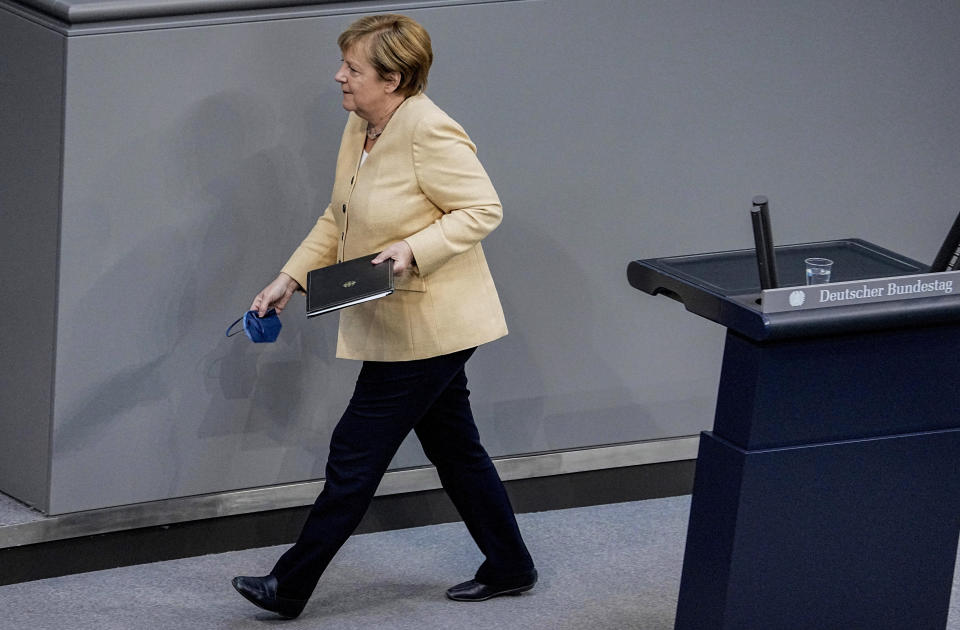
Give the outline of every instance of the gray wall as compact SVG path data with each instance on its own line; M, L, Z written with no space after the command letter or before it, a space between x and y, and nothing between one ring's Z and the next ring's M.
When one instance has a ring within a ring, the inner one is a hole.
M0 355L3 361L0 385L0 488L33 504L46 505L49 490L50 440L54 354L58 227L59 218L64 54L65 38L0 9L0 293L3 297L4 324L0 333Z
M663 2L542 0L407 10L431 31L437 58L427 93L468 129L505 204L505 222L485 243L512 334L478 352L469 369L477 420L492 455L515 454L694 434L711 425L723 335L722 328L687 314L676 303L636 292L625 282L625 265L634 258L749 247L748 206L754 193L771 197L776 241L786 244L855 235L929 262L958 208L960 125L957 118L960 5L943 3L845 2ZM339 63L335 37L356 16L346 14L70 36L68 41L56 384L49 511L55 513L321 477L330 433L349 397L359 364L334 359L336 316L305 322L295 302L277 344L257 347L222 332L276 272L327 202L344 113L332 75ZM426 463L417 445L408 441L393 462L396 467Z

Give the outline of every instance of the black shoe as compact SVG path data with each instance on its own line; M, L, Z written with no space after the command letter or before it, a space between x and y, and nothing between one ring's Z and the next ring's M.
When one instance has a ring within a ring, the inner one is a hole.
M450 600L471 602L484 601L498 596L515 595L531 590L537 582L537 572L534 570L531 578L521 582L503 585L485 584L476 580L470 580L447 589L446 595Z
M248 600L259 607L277 614L288 619L296 618L302 611L308 600L287 598L277 596L278 583L277 578L271 575L261 577L255 577L241 576L233 578L232 583L236 590Z

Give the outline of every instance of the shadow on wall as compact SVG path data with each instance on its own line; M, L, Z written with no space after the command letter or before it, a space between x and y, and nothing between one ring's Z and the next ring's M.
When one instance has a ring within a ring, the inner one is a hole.
M333 362L330 325L303 336L298 318L288 317L279 342L268 348L252 346L244 337L225 339L226 326L245 311L256 292L270 279L304 232L304 216L318 217L326 203L316 189L309 164L278 139L277 121L269 105L239 93L222 93L197 103L171 126L128 141L109 159L103 181L87 189L101 191L102 198L88 198L71 211L90 216L82 236L102 247L84 248L84 239L66 252L64 264L76 264L87 273L102 265L88 289L61 302L60 358L63 362L58 378L71 381L59 403L53 443L58 454L76 454L74 467L98 467L97 455L122 443L146 458L164 458L164 484L172 495L181 487L181 471L192 463L180 457L196 447L196 438L237 435L271 443L297 445L320 457L327 445L314 428L296 424L305 365ZM164 164L143 164L143 156L164 156ZM136 199L162 200L163 207L138 205ZM108 473L98 468L91 473L90 484ZM137 432L130 431L131 417L136 417Z
M510 334L478 354L478 364L471 373L478 394L475 411L489 451L495 455L515 454L517 444L534 444L538 450L552 450L578 446L629 441L648 429L636 429L653 422L648 405L634 401L632 390L621 382L625 376L612 367L594 343L603 330L596 330L596 322L603 322L596 310L602 302L602 288L596 288L570 252L572 245L550 238L548 233L519 216L508 217L487 249L494 276L507 318ZM524 252L524 264L508 267L498 264L498 252Z

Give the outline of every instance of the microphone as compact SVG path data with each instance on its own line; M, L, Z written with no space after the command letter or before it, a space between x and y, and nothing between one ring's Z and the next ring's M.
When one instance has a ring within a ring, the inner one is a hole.
M940 248L934 261L929 270L931 272L941 272L949 270L956 270L960 263L960 215L958 215Z
M769 214L769 201L764 195L754 197L752 201L751 218L753 230L757 262L760 279L761 289L771 289L779 287Z

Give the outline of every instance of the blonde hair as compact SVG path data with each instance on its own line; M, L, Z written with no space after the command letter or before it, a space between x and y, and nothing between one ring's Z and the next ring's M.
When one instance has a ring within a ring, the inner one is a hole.
M396 14L380 14L361 18L352 23L338 38L338 46L344 52L358 44L364 44L368 52L369 60L381 79L388 80L390 73L399 73L400 79L397 91L407 97L423 91L426 87L428 73L433 60L433 54L429 34L420 24L408 17Z

